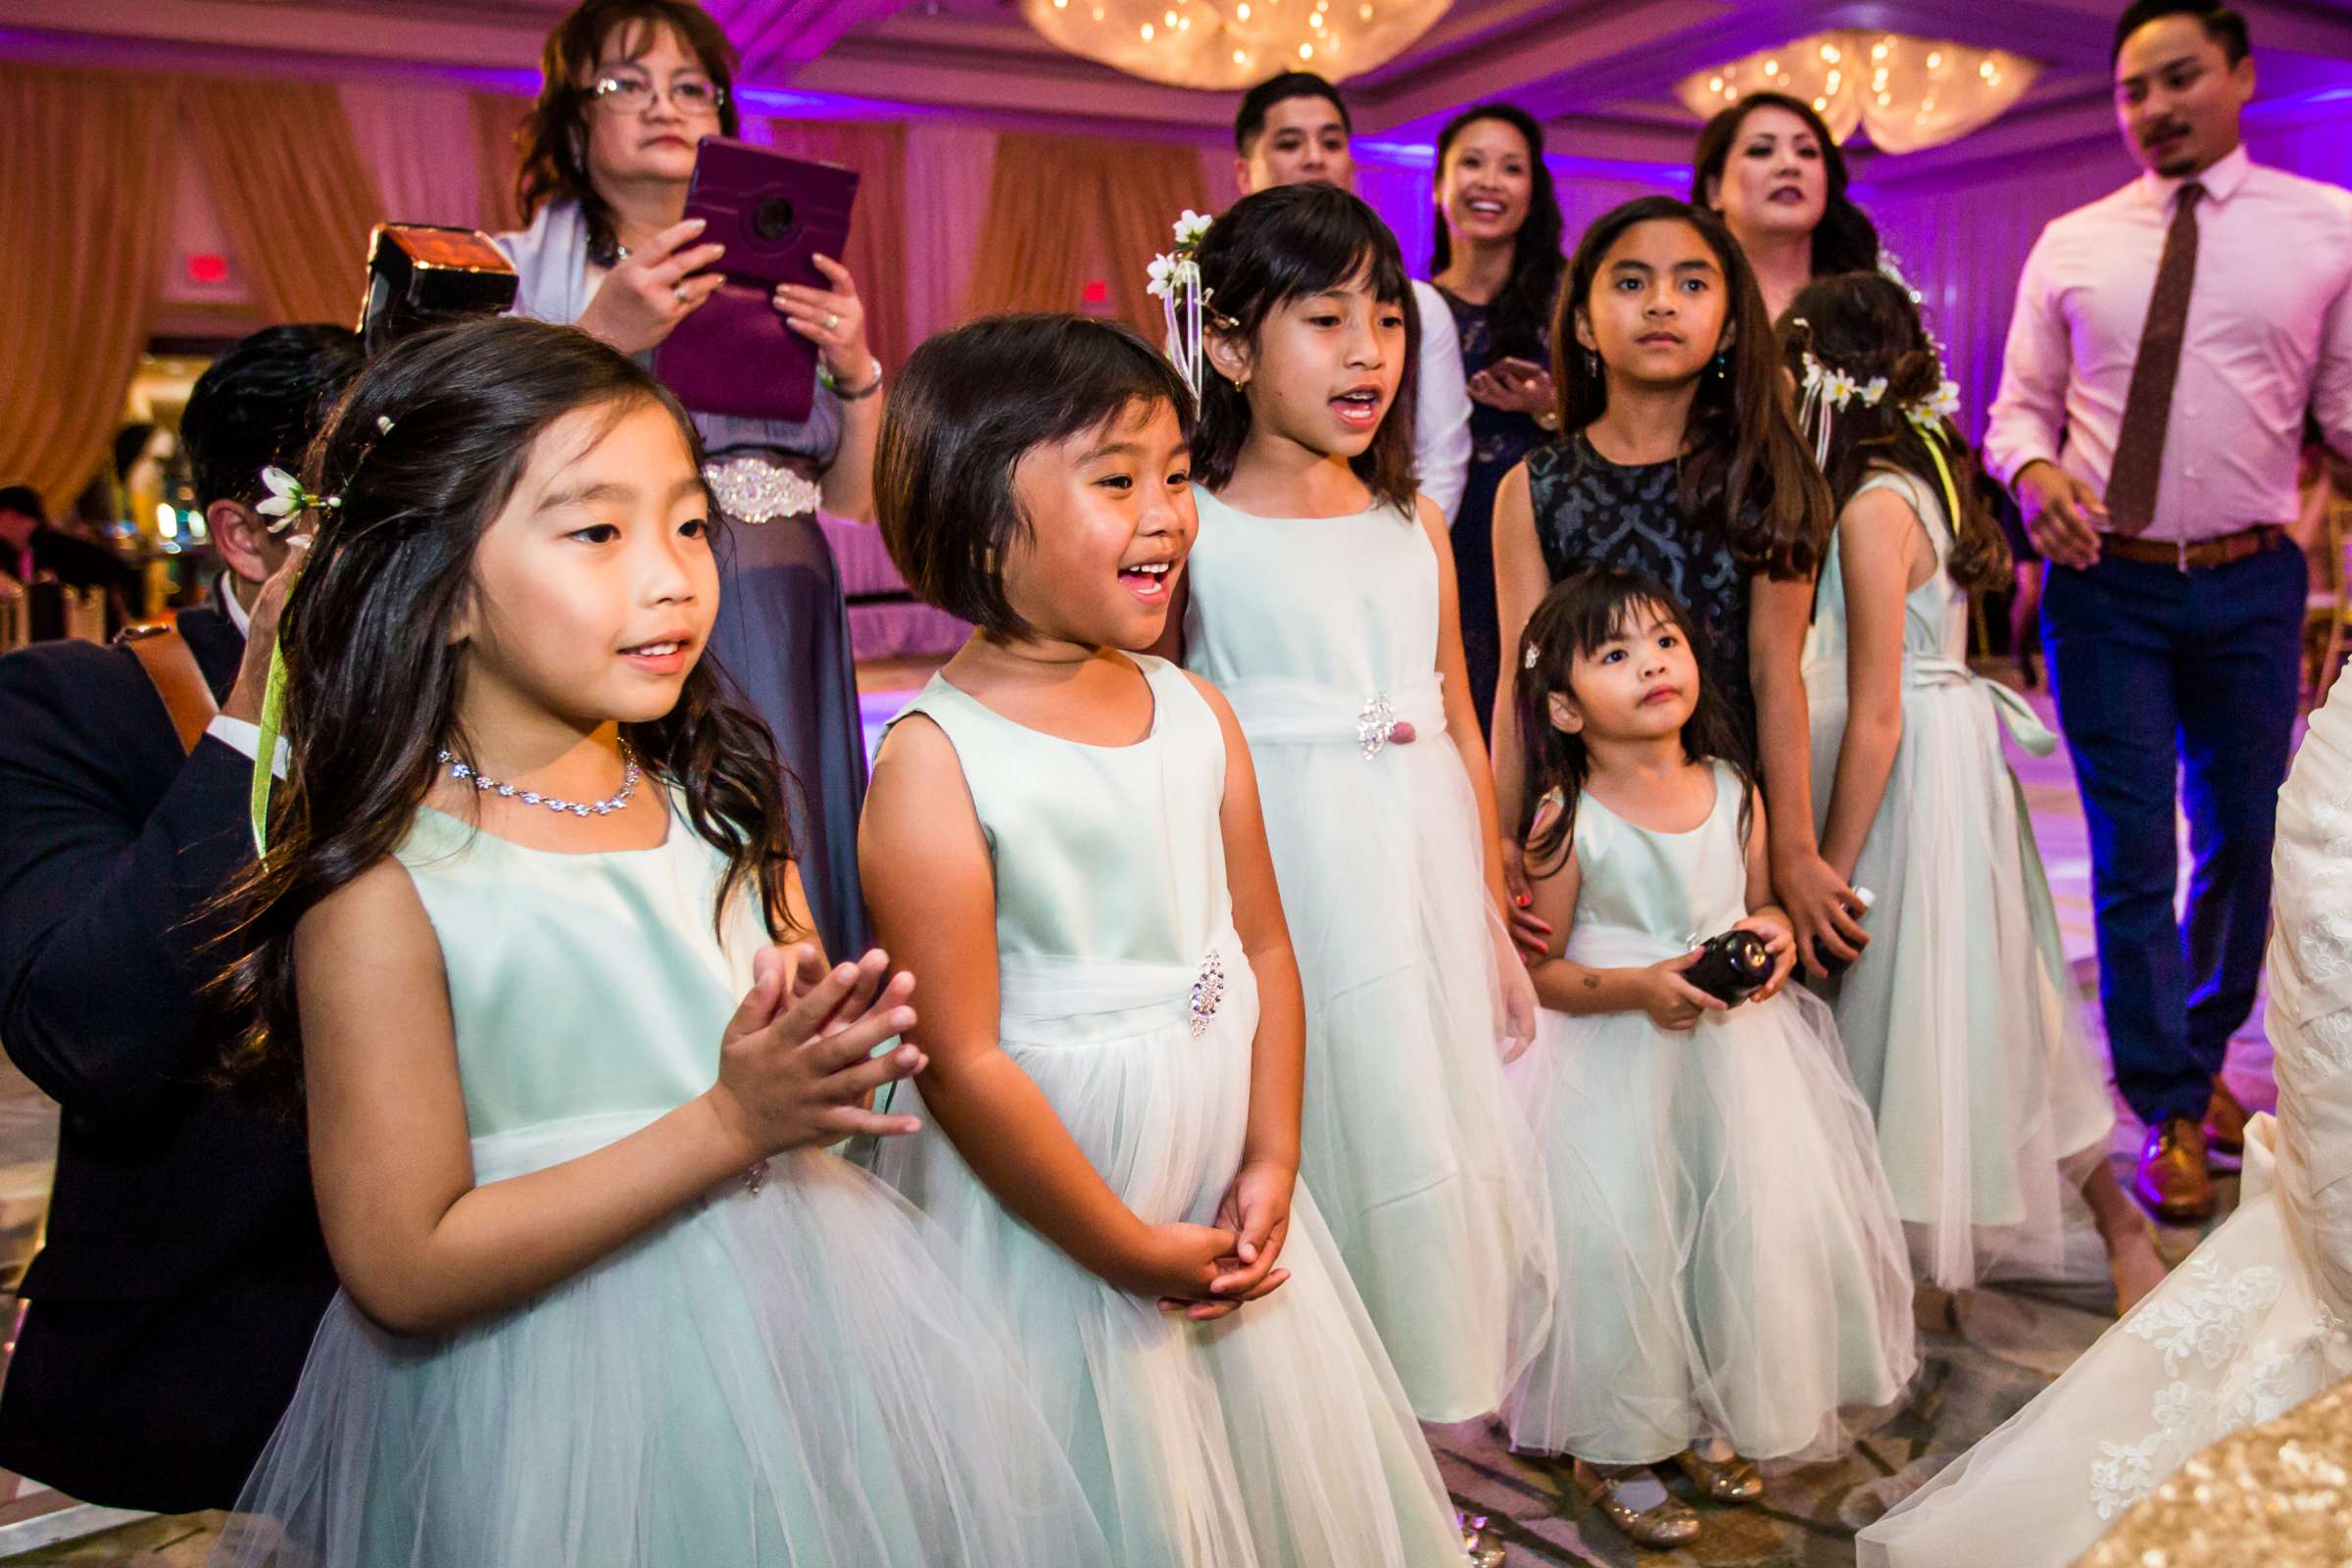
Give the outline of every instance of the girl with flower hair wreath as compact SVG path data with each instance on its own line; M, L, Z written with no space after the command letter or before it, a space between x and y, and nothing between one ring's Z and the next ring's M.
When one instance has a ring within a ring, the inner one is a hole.
M2039 755L2055 742L2018 696L1971 674L1966 663L1967 591L2006 581L2008 552L1977 496L1974 464L1949 419L1955 392L1907 290L1882 275L1854 272L1816 280L1798 294L1781 327L1785 364L1799 385L1800 416L1839 509L1803 664L1812 728L1813 799L1822 856L1851 885L1875 889L1871 949L1827 987L1859 1087L1876 1113L1882 1152L1921 1279L1955 1292L1989 1276L2056 1278L2062 1267L2060 1179L2079 1186L2097 1219L2123 1308L2149 1291L2164 1273L2144 1225L2103 1158L2113 1105L2088 1054L2048 888L2017 784L2002 756L2001 725Z

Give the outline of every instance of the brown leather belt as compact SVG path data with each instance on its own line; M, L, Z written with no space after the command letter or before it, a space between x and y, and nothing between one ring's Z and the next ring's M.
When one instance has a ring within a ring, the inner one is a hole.
M2257 524L2221 536L2194 542L2152 540L2135 536L2110 532L2099 536L2102 558L2144 564L2174 566L2179 570L2207 569L2231 564L2273 549L2286 539L2286 530L2278 524Z

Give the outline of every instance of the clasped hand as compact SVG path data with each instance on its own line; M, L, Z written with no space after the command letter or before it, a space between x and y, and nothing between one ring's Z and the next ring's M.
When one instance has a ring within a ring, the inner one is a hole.
M910 973L889 973L887 956L876 949L857 963L827 967L815 946L800 944L767 948L755 958L755 980L723 1033L717 1082L706 1094L721 1124L740 1145L744 1163L862 1134L899 1137L919 1128L915 1117L884 1115L866 1107L866 1099L876 1088L921 1071L928 1059L910 1044L875 1056L876 1048L912 1027L917 1015L906 1004L915 984Z
M1181 1312L1192 1322L1207 1322L1229 1315L1246 1302L1270 1295L1290 1278L1290 1271L1277 1265L1287 1238L1297 1174L1290 1167L1263 1160L1244 1162L1222 1200L1213 1225L1203 1226L1180 1222L1152 1226L1139 1294L1156 1295L1162 1312Z

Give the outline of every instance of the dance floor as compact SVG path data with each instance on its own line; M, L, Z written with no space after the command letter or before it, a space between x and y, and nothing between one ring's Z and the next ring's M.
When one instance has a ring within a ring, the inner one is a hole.
M2077 1206L2064 1278L1926 1302L1926 1316L1947 1327L1924 1338L1925 1365L1902 1406L1844 1461L1771 1477L1763 1506L1731 1509L1700 1502L1706 1532L1696 1545L1674 1553L1637 1552L1575 1494L1563 1471L1512 1456L1484 1423L1430 1429L1445 1478L1464 1512L1487 1517L1515 1568L1665 1563L1723 1568L1850 1565L1855 1532L1948 1459L2025 1404L2111 1323L2104 1260L2085 1211ZM2014 753L2090 1017L2096 1023L2086 840L2064 751L2044 760ZM206 1557L219 1516L142 1519L81 1540L0 1557L7 1564L196 1565ZM19 1080L15 1097L0 1089L0 1229L32 1224L53 1135L53 1117ZM2275 1099L2259 1008L2230 1049L2229 1079L2249 1107L2269 1108ZM869 742L926 672L918 663L898 662L861 670ZM14 1547L10 1523L56 1505L55 1497L0 1472L0 1552ZM2126 1181L2141 1130L2120 1103L2114 1159ZM2197 1243L2199 1231L2166 1227L2158 1239L2168 1260L2178 1261ZM2222 1180L2223 1214L2235 1205L2236 1179Z

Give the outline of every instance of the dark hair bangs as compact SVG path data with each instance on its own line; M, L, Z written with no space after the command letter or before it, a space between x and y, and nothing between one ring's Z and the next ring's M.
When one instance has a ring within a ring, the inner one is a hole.
M1399 244L1385 222L1354 194L1327 184L1293 184L1257 192L1237 203L1214 221L1197 254L1214 330L1252 340L1278 306L1367 283L1375 300L1403 307L1405 339L1396 398L1371 446L1350 464L1380 501L1411 512L1415 503L1411 426L1422 326ZM1212 370L1204 376L1200 433L1194 451L1196 476L1213 491L1228 483L1250 425L1247 395Z
M1102 429L1145 408L1172 407L1188 441L1195 433L1196 412L1191 393L1166 357L1125 324L1061 314L1018 314L984 318L926 340L911 356L891 389L875 456L875 513L891 557L915 596L997 636L1020 637L1030 629L1004 592L1002 565L1012 544L1029 538L1033 524L1020 508L1013 481L1019 460L1032 449Z

